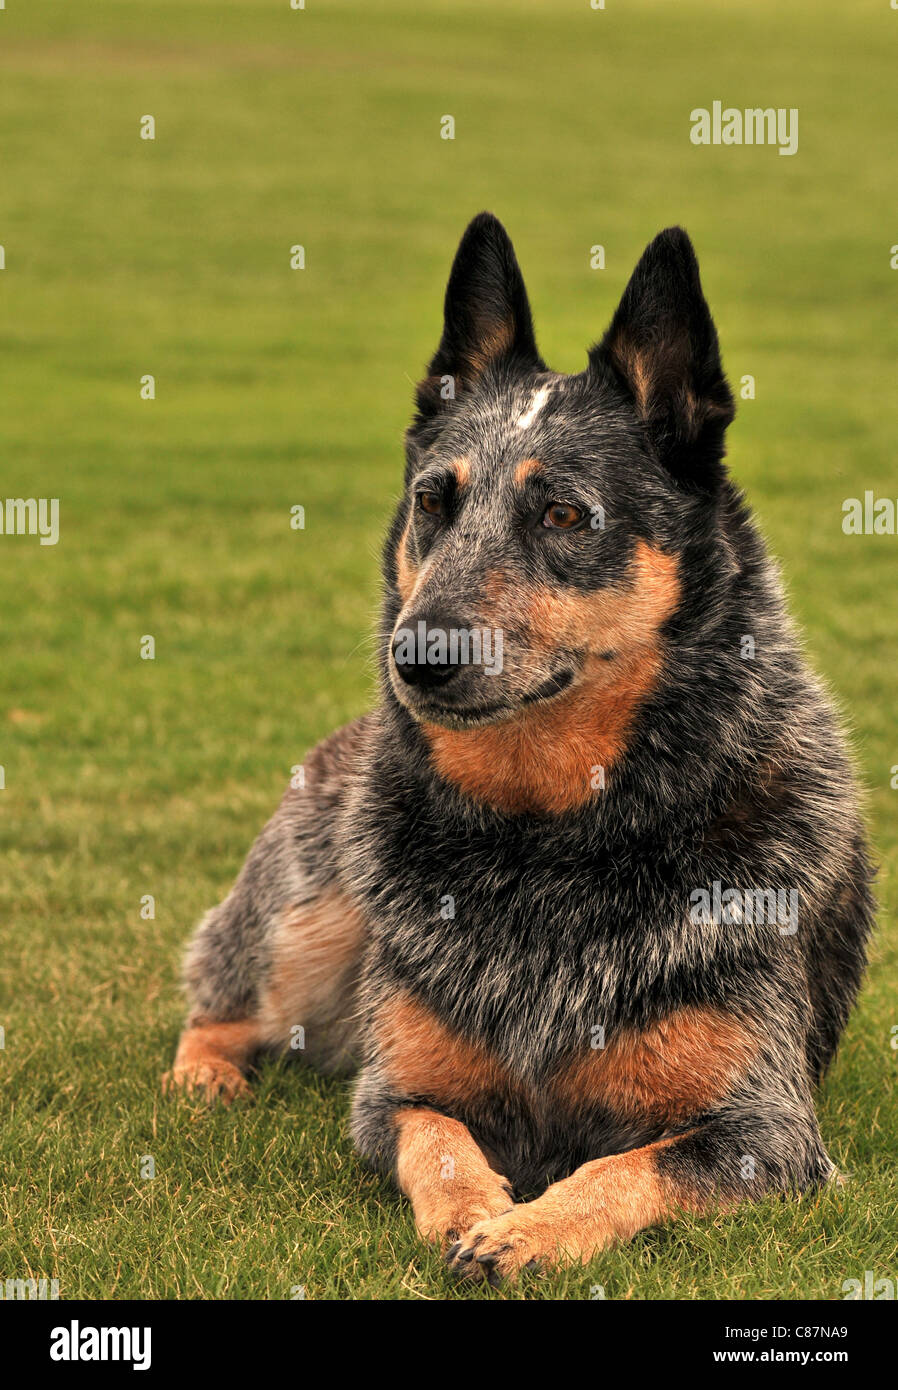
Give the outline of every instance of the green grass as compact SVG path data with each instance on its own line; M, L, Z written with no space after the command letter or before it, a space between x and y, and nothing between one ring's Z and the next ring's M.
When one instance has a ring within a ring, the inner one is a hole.
M62 1297L289 1297L293 1286L334 1298L587 1297L601 1283L610 1299L837 1298L846 1277L898 1275L894 1026L898 836L890 769L897 762L895 536L844 537L840 502L867 489L894 497L898 424L894 180L898 141L894 91L898 17L883 0L670 2L530 4L480 0L287 5L286 0L100 0L90 6L10 0L0 15L0 126L3 160L0 473L2 495L60 497L61 541L54 549L23 537L0 537L2 850L0 1277L58 1276ZM464 223L488 206L509 226L528 279L544 354L560 370L580 370L586 345L603 330L641 246L662 226L681 220L695 237L731 376L758 380L731 433L731 460L778 555L814 658L850 717L882 867L880 924L869 980L819 1104L825 1142L852 1182L817 1196L649 1232L584 1269L533 1279L516 1292L460 1294L415 1237L408 1207L356 1162L346 1135L348 1087L271 1063L263 1071L257 1104L223 1113L158 1095L179 1027L178 956L196 917L224 893L295 764L314 741L370 705L379 537L398 489L411 384L436 341L444 276ZM688 112L714 101L800 108L800 152L692 147ZM589 247L606 245L607 270L589 270ZM139 400L142 374L156 375L157 400ZM155 115L156 142L138 139L138 120ZM306 245L306 270L288 269L292 244ZM439 140L439 118L455 115L457 140ZM156 637L155 662L137 656L145 633ZM292 504L305 506L306 530L289 529ZM156 920L140 919L142 895L155 896ZM140 1156L153 1155L157 1177L140 1178Z

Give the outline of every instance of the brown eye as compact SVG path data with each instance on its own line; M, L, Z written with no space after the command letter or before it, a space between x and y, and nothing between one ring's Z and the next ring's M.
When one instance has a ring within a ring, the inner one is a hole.
M440 496L437 493L424 491L417 494L418 503L422 510L430 515L437 516L442 515L442 504Z
M583 512L575 506L554 501L546 510L542 519L542 525L549 528L567 529L576 525L583 518Z

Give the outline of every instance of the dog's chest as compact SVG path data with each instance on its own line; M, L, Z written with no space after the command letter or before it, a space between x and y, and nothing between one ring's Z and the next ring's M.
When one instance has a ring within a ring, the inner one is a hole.
M609 845L597 832L568 823L459 828L428 814L414 823L401 817L357 822L366 843L353 863L362 869L356 880L372 926L365 983L371 1052L392 1093L435 1106L466 1120L482 1135L521 1133L521 1147L558 1146L582 1137L592 1151L636 1142L689 1120L723 1094L752 1049L741 1029L722 1010L705 1008L701 950L677 930L677 902L688 903L689 867L685 856L634 843Z
M599 1027L583 1047L562 1051L547 1046L544 1065L536 1070L515 1065L514 1052L465 1035L408 992L400 992L375 1004L372 1014L372 1034L379 1066L392 1091L465 1119L483 1134L495 1128L507 1135L509 1123L536 1132L605 1132L612 1142L678 1127L715 1104L750 1063L756 1042L740 1020L718 1009L691 1006L674 1010L654 1023L640 1028L621 1025L609 1036Z
M625 856L563 839L557 829L549 836L506 829L502 837L471 832L457 839L436 822L394 824L389 817L378 826L364 826L363 842L350 857L347 876L369 919L372 946L368 975L372 995L392 994L399 988L426 1002L461 1035L478 1038L523 1076L543 1074L556 1056L594 1049L596 1037L625 1019L635 1019L665 965L645 924L658 922L670 908L670 897L644 872L625 868Z

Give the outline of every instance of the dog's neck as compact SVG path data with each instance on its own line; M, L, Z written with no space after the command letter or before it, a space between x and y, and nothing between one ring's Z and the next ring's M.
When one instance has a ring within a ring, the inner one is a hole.
M637 712L655 687L663 659L657 645L645 645L619 658L612 671L598 667L572 690L544 704L533 707L504 722L466 730L455 730L432 724L421 726L433 763L438 774L476 802L506 814L558 813L579 809L600 795L624 755Z

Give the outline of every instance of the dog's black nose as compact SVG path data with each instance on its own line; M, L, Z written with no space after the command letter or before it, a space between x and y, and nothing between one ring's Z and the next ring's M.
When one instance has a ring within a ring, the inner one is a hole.
M465 625L458 619L441 615L432 615L425 618L414 618L397 630L392 640L392 653L396 668L403 681L413 686L434 687L445 684L457 673L464 661L464 645L458 635L468 633Z

